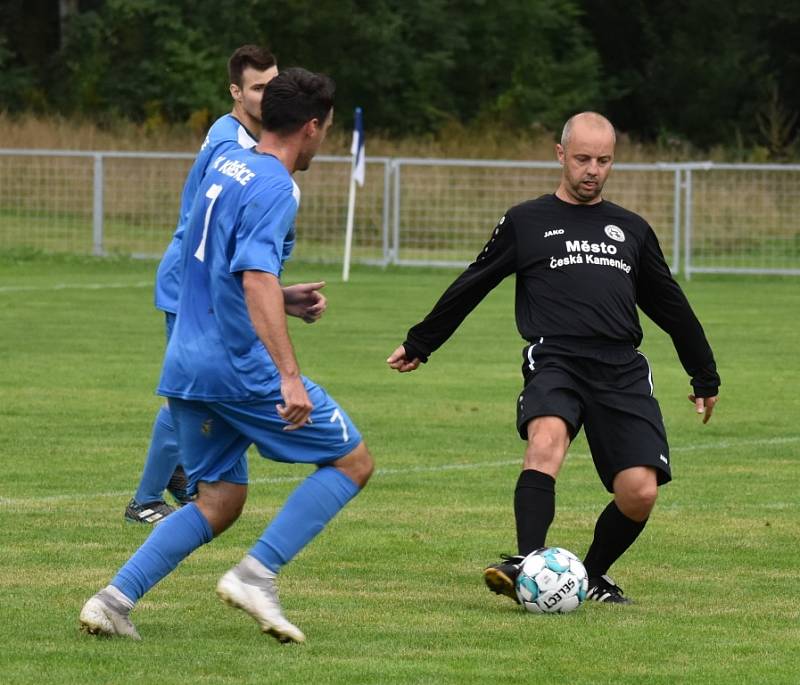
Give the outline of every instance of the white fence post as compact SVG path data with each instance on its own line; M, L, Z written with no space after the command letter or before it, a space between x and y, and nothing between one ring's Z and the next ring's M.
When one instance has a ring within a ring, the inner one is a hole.
M392 192L391 191L392 169L392 164L391 160L386 160L384 167L384 179L382 214L382 244L383 266L388 265L391 261L390 233L391 209Z
M673 263L671 269L676 276L680 270L680 244L681 222L681 204L682 182L682 168L676 168L674 175L673 230L673 241L672 245Z
M103 155L100 153L94 153L93 178L93 207L92 214L93 236L93 254L97 256L102 256L105 254L104 247L104 182Z
M690 166L684 170L685 188L684 241L684 273L687 280L691 280L691 274L692 270L691 265L692 233L692 170Z
M400 208L401 200L401 169L399 160L393 160L392 164L394 176L394 190L392 199L393 203L393 225L391 255L392 263L397 265L399 258L400 232L400 218L401 212Z

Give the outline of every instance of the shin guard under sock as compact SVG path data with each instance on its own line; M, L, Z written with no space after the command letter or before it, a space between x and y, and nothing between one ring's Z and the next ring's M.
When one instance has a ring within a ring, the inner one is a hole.
M524 556L536 549L544 546L547 532L554 518L555 512L555 480L552 476L533 469L527 469L522 471L518 479L515 491L514 502L517 535L518 553Z
M599 516L595 527L594 538L583 562L589 576L594 577L606 574L613 563L632 545L646 525L647 519L640 522L635 521L622 514L613 499Z

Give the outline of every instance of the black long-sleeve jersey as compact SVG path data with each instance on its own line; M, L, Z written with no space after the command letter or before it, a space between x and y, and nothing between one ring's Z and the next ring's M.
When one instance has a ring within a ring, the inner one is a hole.
M501 218L484 248L471 265L451 284L424 320L410 329L405 343L406 357L424 360L444 343L484 297L508 275L516 273L516 325L523 338L532 343L542 338L554 340L563 353L586 355L594 348L620 344L636 349L643 339L636 305L671 337L681 362L690 377L697 397L716 396L720 382L713 355L701 326L682 291L671 274L652 228L638 215L605 200L593 205L573 205L551 194L514 206Z

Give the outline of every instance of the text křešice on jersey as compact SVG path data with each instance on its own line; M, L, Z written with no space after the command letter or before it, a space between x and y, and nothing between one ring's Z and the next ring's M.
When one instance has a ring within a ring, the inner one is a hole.
M181 196L181 201L177 225L171 241L160 261L157 272L154 295L155 305L157 309L173 314L177 312L180 283L180 260L182 239L196 193L210 163L220 155L232 150L249 149L257 144L256 137L246 129L240 121L229 113L220 118L211 126L185 181Z
M257 335L249 317L242 284L242 271L253 270L271 273L278 277L294 246L294 223L301 193L288 171L275 157L248 149L228 152L214 159L201 183L193 204L183 241L181 257L181 287L176 325L167 348L158 393L165 396L208 401L244 401L268 395L280 384L278 372L267 350Z

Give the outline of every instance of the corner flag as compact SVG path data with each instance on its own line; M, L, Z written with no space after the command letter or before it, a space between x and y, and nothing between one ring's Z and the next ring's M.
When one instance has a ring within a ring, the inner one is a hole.
M362 109L358 106L355 110L353 138L351 148L351 154L354 156L352 174L354 179L359 185L363 187L365 178L365 152Z
M342 280L347 283L349 276L353 236L356 189L356 184L363 187L365 179L365 153L362 110L359 106L355 108L353 141L351 146L352 164L349 193L345 242L345 248L343 262Z

